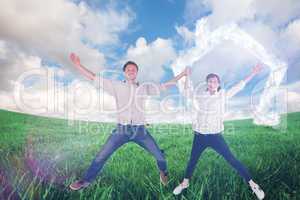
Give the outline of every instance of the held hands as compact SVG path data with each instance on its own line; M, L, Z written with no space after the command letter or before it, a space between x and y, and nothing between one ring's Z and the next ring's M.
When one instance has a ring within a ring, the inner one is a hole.
M192 72L191 67L188 66L184 69L183 74L185 76L190 76L191 74L191 70Z
M176 85L176 84L179 80L185 76L189 75L191 73L191 69L190 67L186 67L183 71L172 79L164 83L163 86L167 87L166 86Z
M80 67L81 64L79 56L78 57L75 53L71 53L70 56L70 58L72 62L76 67Z
M191 75L192 71L191 67L187 66L185 70L186 70L186 75L189 76Z

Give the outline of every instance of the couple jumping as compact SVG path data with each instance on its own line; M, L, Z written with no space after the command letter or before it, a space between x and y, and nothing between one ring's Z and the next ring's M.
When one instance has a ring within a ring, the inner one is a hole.
M220 88L220 78L215 74L209 74L206 78L207 86L205 90L200 92L194 90L192 86L189 82L189 77L191 73L191 69L187 67L184 71L172 79L162 84L146 83L141 84L136 81L138 70L138 65L132 61L128 61L123 67L125 79L124 81L109 80L95 74L82 65L78 56L71 52L70 59L83 76L91 80L97 88L101 88L107 92L115 98L117 110L117 125L90 165L82 179L74 182L69 186L73 190L78 190L89 186L103 167L108 158L119 148L124 144L130 142L134 142L142 147L149 152L155 157L159 171L160 181L165 186L168 182L168 173L166 160L163 153L151 135L145 127L144 104L145 97L151 95L159 95L161 91L166 90L169 86L176 85L177 81L183 77L186 77L184 93L186 97L191 98L201 107L196 110L197 116L192 125L194 133L194 137L192 149L189 162L188 162L183 181L174 189L173 194L178 195L189 186L189 181L196 166L198 160L201 154L207 147L211 147L218 153L223 156L228 163L241 175L259 199L263 199L265 195L262 189L255 183L246 167L233 156L221 133L224 131L223 118L225 105L225 101L230 98L243 89L246 83L252 79L261 69L260 65L255 66L251 74L238 84L227 91Z

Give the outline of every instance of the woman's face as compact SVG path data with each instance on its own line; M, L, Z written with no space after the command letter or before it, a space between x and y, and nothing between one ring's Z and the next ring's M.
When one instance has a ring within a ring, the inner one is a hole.
M220 85L220 84L217 77L212 77L208 79L207 82L207 87L209 92L216 92L218 88Z

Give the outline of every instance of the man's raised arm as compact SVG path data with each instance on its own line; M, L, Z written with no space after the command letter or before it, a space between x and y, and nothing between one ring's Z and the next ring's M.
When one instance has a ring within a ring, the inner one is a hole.
M185 68L185 70L180 73L176 76L170 80L166 82L161 84L163 87L164 88L166 88L177 84L178 80L179 80L183 77L187 75L187 68Z
M187 71L186 69L179 74L170 80L166 82L159 84L147 84L147 94L150 95L159 95L161 91L166 90L167 88L177 84L177 81L181 79L183 77L187 75Z
M81 74L90 80L92 80L94 84L97 88L101 87L102 88L107 92L112 95L114 95L115 94L113 81L104 78L100 76L98 76L93 72L89 70L81 64L79 56L78 57L75 53L71 53L70 56L70 58L75 67L78 69Z

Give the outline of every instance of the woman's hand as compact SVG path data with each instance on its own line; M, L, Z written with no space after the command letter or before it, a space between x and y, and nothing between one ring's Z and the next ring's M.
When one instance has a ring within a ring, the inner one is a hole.
M262 68L263 68L261 63L259 63L255 65L252 69L252 70L251 74L247 76L244 80L246 83L250 81L254 76L261 72Z
M253 67L252 72L253 75L256 75L261 72L262 68L263 68L261 63L257 63L259 64L255 64L257 65Z
M70 58L72 62L76 67L80 67L81 64L79 56L78 57L75 53L71 53L70 56Z

